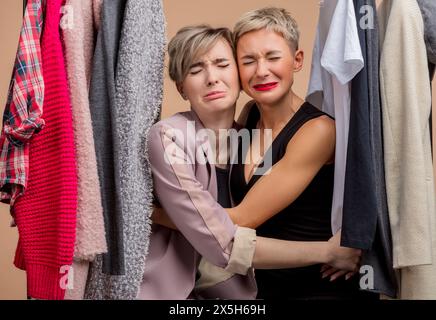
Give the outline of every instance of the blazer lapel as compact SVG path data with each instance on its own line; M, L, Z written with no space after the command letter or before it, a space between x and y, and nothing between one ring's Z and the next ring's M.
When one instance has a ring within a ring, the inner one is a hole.
M215 150L213 150L213 147L210 142L210 138L208 135L206 130L197 114L193 111L189 112L195 122L196 135L195 140L196 149L200 148L200 150L196 150L196 162L195 167L205 166L208 175L207 179L208 183L205 185L206 189L210 192L215 199L217 199L217 184L215 166L215 161L214 156Z

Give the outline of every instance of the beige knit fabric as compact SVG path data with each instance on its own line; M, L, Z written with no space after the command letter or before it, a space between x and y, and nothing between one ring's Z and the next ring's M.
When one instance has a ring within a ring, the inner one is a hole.
M436 299L436 246L436 227L434 179L431 154L429 122L431 103L431 95L422 16L416 0L384 0L379 9L381 52L380 78L382 105L385 167L389 214L392 230L394 267L399 269L400 281L400 299Z
M63 10L62 27L68 78L73 117L76 151L78 182L78 204L75 251L73 268L74 280L74 289L67 290L65 299L82 299L86 282L88 261L93 261L96 255L107 252L103 214L92 127L91 117L89 107L89 90L90 76L94 46L94 37L95 25L94 18L98 23L100 9L102 0L67 0Z

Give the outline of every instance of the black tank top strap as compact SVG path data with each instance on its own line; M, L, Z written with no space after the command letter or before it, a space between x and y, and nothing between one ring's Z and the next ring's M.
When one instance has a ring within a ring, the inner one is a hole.
M298 129L308 121L323 115L325 115L333 119L333 118L308 102L304 102L299 109L282 130L287 132L286 136L291 133L290 139L298 130ZM248 129L255 129L260 118L260 113L256 104L254 103L251 109L247 118L246 127Z
M311 120L319 117L325 115L329 116L311 104L306 101L299 109L284 128L282 130L277 137L278 145L283 145L286 147L289 142L299 129L306 123Z

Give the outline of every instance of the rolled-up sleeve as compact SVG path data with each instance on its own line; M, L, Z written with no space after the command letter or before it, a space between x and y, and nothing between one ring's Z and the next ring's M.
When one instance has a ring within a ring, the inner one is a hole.
M249 267L251 267L255 250L256 242L256 233L254 229L243 227L238 227L235 234L232 252L229 260L228 264L225 269L230 272L240 274L247 274Z
M167 124L159 123L152 127L149 134L148 145L149 156L153 177L155 194L170 218L179 230L199 254L215 265L234 273L245 274L251 266L255 247L255 231L247 228L241 228L233 224L226 211L216 201L204 185L200 183L196 177L195 150L187 151L190 146L185 146L185 141L176 134L176 130Z

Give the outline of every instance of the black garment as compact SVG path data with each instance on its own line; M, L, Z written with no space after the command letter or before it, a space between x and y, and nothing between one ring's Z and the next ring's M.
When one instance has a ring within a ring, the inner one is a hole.
M378 48L378 29L377 20L374 20L374 28L357 28L365 65L352 81L351 86L351 100L350 119L344 194L342 230L342 246L365 249L362 264L371 266L374 272L374 291L395 297L397 288L396 279L392 259L392 245L384 177L383 147L382 139L381 113L378 76L379 65ZM375 0L354 0L354 5L356 9L356 20L360 21L365 12L361 13L359 9L364 5L371 6L375 10Z
M332 236L331 229L331 209L333 192L334 170L334 164L323 166L309 185L295 201L282 211L257 228L257 235L287 240L304 241L326 241ZM361 298L369 294L364 292L358 292L358 278L346 281L342 279L332 282L327 279L321 279L320 264L308 267L274 270L256 270L256 280L258 287L258 299L347 299L359 296ZM301 126L310 120L326 114L306 102L300 108L273 141L266 154L272 155L272 166L284 156L288 143ZM249 190L261 176L256 174L246 183L244 175L244 168L243 161L239 161L232 166L230 177L231 187L231 194L236 204L240 203ZM259 110L253 106L248 118L247 129L254 129L259 118ZM239 144L238 159L246 159Z
M220 168L216 166L215 168L216 172L217 181L218 201L219 204L224 208L230 208L232 207L230 197L230 193L228 185L229 173L229 169Z
M345 178L341 245L363 249L370 249L375 238L377 219L378 204L376 199L375 178L372 159L372 138L371 134L372 118L372 112L370 104L369 87L369 83L368 78L373 74L369 74L369 70L367 54L366 30L358 27L358 33L364 61L365 65L362 69L354 78L351 83L351 99L350 118ZM359 8L365 4L366 0L354 0L354 7ZM361 20L357 9L356 14L357 21ZM382 150L376 150L378 153Z

